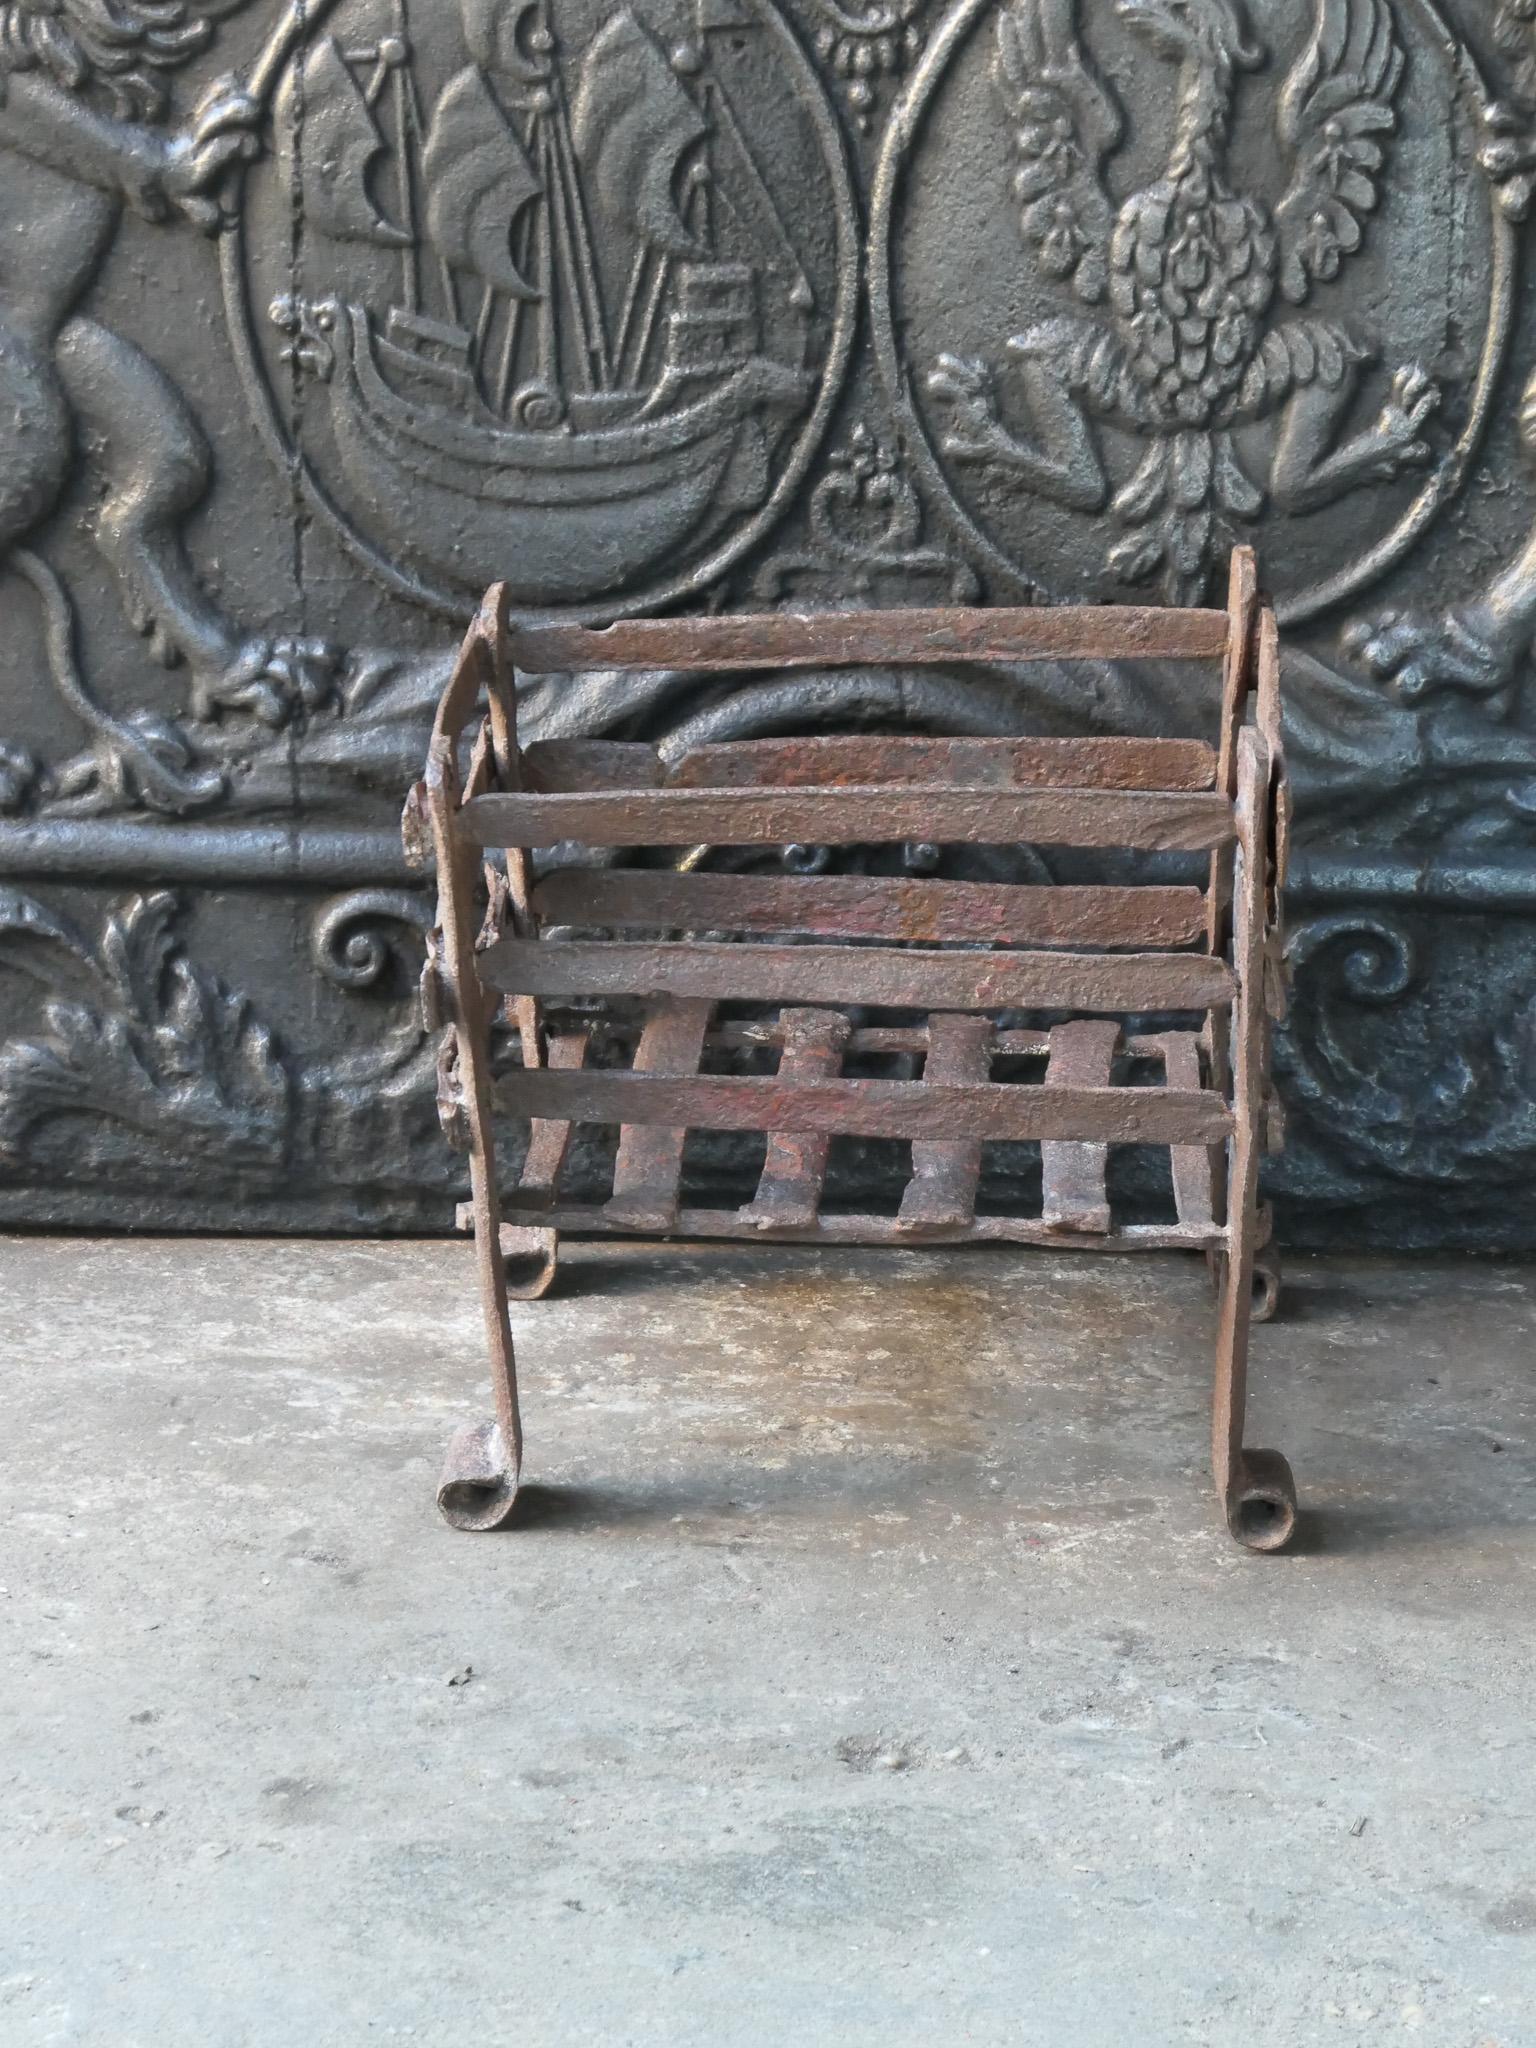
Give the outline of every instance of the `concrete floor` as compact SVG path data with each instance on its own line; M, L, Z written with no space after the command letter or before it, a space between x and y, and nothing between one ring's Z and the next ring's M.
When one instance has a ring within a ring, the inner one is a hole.
M1311 1511L1300 1554L1256 1561L1218 1532L1202 1476L1209 1296L1194 1265L1006 1255L577 1251L562 1296L520 1313L534 1478L526 1528L501 1538L451 1536L430 1506L442 1443L481 1403L477 1320L463 1246L77 1242L0 1240L8 1477L0 1603L0 2043L123 2048L342 2048L393 2040L502 2048L758 2048L1420 2043L1426 2048L1536 2045L1536 1739L1531 1716L1536 1539L1536 1268L1426 1262L1297 1266L1288 1320L1258 1335L1257 1441L1290 1453Z

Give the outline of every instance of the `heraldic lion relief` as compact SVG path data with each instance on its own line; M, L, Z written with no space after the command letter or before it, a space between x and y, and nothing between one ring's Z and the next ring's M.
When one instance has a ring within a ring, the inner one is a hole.
M115 718L90 695L78 667L72 601L55 569L25 542L56 507L84 443L99 450L107 484L93 532L132 619L165 662L191 664L196 715L249 710L280 721L292 703L324 692L327 655L318 644L241 633L202 588L181 547L180 525L209 489L212 465L204 433L177 390L138 346L80 310L116 235L124 210L213 236L225 225L220 192L232 167L258 150L259 100L232 80L206 90L184 130L166 127L172 76L214 42L217 20L236 11L239 0L194 8L180 0L7 0L0 8L0 138L5 142L5 205L0 208L0 548L0 558L32 585L44 610L52 680L93 736L93 754L72 779L173 812L197 808L217 794L218 780L193 770L175 727L149 713Z

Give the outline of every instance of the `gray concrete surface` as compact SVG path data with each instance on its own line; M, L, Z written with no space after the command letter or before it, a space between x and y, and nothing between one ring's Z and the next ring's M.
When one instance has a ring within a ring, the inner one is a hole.
M527 1527L499 1539L451 1536L430 1507L436 1464L451 1424L481 1405L468 1253L460 1246L77 1242L0 1240L7 1493L0 1586L0 2043L135 2048L342 2048L387 2041L543 2048L876 2048L974 2043L1061 2048L1252 2042L1519 2048L1536 2043L1536 1750L1530 1693L1536 1541L1536 1269L1430 1262L1296 1267L1288 1321L1259 1336L1256 1438L1292 1455L1311 1511L1301 1553L1269 1562L1239 1554L1216 1529L1202 1474L1209 1297L1195 1266L1009 1255L577 1252L563 1297L520 1312L534 1477Z

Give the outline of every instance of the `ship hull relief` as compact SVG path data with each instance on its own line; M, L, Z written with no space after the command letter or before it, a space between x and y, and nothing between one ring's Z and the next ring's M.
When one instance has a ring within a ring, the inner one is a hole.
M1253 540L1287 622L1288 751L1297 790L1289 1023L1276 1053L1289 1139L1269 1186L1292 1238L1536 1248L1536 265L1536 9L1529 0L77 0L0 0L0 1192L0 1221L195 1228L447 1229L458 1190L437 1133L435 1056L414 1000L429 906L397 835L460 622L489 579L507 578L523 614L599 621L653 610L1193 598L1210 593L1232 539ZM1215 713L1182 670L1014 672L539 677L524 693L526 735L646 737L666 749L789 731L1210 732ZM1046 877L1054 851L1020 847L986 857ZM800 845L781 859L814 871L846 856ZM946 856L908 847L914 874Z
M609 418L627 409L632 423L541 432L503 426L476 403L467 418L454 418L405 396L381 366L372 320L366 309L326 302L277 310L280 323L333 349L323 374L330 387L333 435L352 498L364 504L409 503L419 526L400 537L400 558L426 575L447 581L464 574L464 563L498 563L516 601L534 607L578 603L595 589L620 590L669 560L713 518L756 510L769 490L773 426L804 408L813 380L763 357L749 360L702 394L649 419L650 393L605 394Z
M772 523L818 443L847 362L853 322L853 212L842 146L802 49L773 9L746 4L650 12L481 0L435 9L414 0L345 0L294 56L276 92L277 149L265 181L253 176L249 218L303 211L307 275L323 270L329 290L286 289L259 229L225 263L250 398L269 440L352 551L396 590L452 614L497 576L531 609L635 609L713 575ZM800 189L783 195L763 168L792 151Z

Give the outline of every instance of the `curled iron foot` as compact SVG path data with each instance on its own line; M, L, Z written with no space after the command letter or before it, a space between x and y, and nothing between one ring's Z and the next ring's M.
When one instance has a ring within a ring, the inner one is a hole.
M535 1301L545 1298L554 1287L559 1271L559 1238L556 1230L545 1228L525 1228L502 1224L500 1234L500 1248L504 1264L505 1284L509 1298L521 1301Z
M503 1261L505 1289L510 1300L536 1301L546 1298L554 1288L559 1275L560 1239L557 1230L545 1226L527 1227L504 1223L500 1227L499 1243ZM472 1205L463 1204L456 1210L456 1228L472 1235L475 1227Z
M515 1508L520 1474L508 1454L502 1430L495 1421L463 1426L451 1440L437 1496L438 1509L451 1527L464 1532L487 1533L505 1528Z
M1276 1451L1244 1450L1226 1501L1227 1522L1234 1538L1252 1551L1268 1554L1283 1550L1294 1535L1297 1517L1297 1499L1293 1475L1287 1460Z
M1253 1321L1258 1324L1268 1324L1278 1316L1282 1300L1282 1271L1279 1253L1272 1247L1268 1247L1256 1254L1253 1278Z
M1257 1324L1267 1324L1275 1319L1282 1305L1283 1293L1282 1269L1279 1254L1269 1247L1255 1255L1252 1283L1253 1294L1252 1321ZM1219 1299L1225 1284L1226 1270L1226 1254L1218 1249L1205 1253L1212 1292Z

